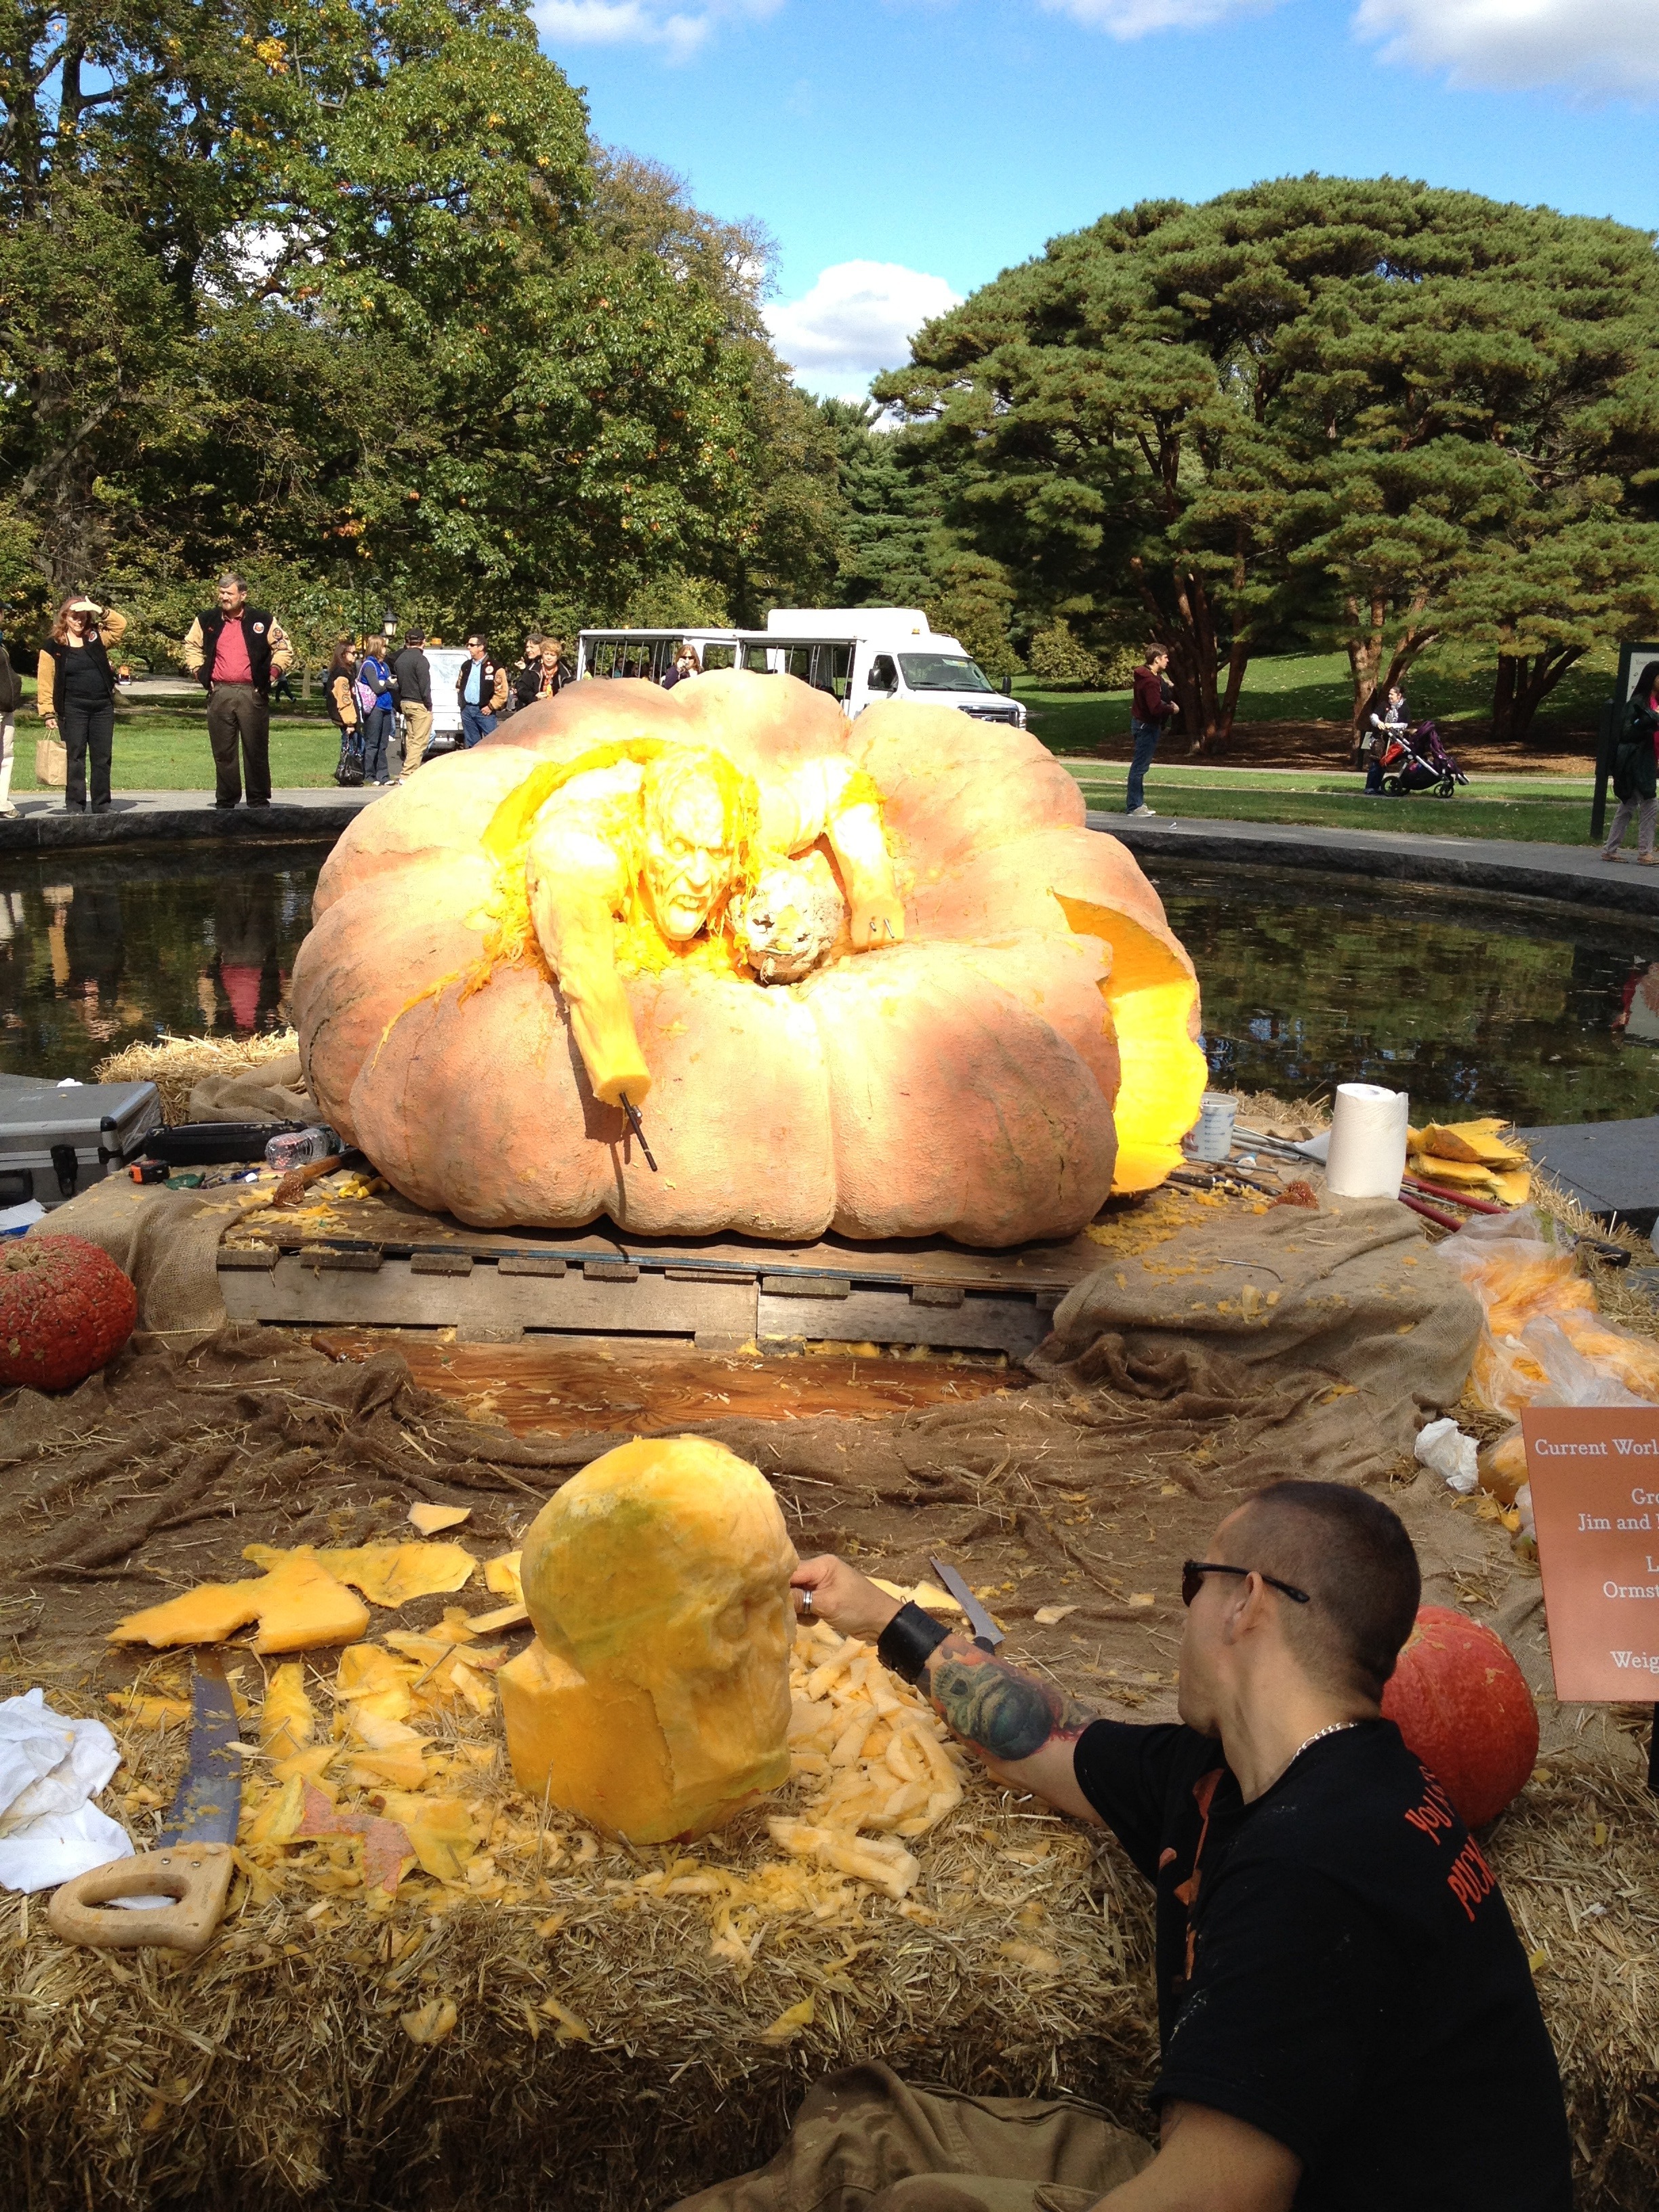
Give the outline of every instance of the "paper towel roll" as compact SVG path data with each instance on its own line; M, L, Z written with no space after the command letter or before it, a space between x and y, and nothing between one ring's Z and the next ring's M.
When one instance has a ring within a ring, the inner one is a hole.
M1362 1198L1397 1195L1406 1165L1409 1095L1367 1083L1339 1085L1335 1095L1327 1167L1328 1188L1333 1195Z

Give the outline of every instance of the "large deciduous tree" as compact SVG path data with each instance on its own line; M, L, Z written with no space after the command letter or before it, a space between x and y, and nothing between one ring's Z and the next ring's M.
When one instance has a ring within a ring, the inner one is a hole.
M104 565L157 605L228 558L335 578L343 598L365 576L444 621L514 621L551 600L608 612L667 576L721 576L739 602L830 564L813 480L834 477L810 404L787 383L758 320L767 246L751 228L712 224L659 173L592 148L581 100L543 53L523 0L125 0L83 17L41 0L0 0L0 495L54 592L90 582Z

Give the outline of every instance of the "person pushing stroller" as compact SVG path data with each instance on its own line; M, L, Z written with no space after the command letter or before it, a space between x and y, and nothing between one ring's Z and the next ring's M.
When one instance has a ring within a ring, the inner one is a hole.
M1382 795L1382 784L1384 756L1393 741L1404 739L1408 728L1403 689L1395 684L1388 690L1385 707L1379 712L1374 706L1368 715L1360 744L1360 752L1366 767L1365 795Z

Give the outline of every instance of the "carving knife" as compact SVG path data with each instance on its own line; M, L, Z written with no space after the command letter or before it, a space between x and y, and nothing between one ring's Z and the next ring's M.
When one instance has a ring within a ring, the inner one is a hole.
M48 1907L48 1923L59 1939L104 1948L126 1948L160 1945L198 1954L210 1942L221 1918L234 1869L234 1848L240 1808L241 1770L240 1728L221 1656L216 1652L200 1652L194 1662L189 1760L161 1833L152 1850L99 1867L58 1887ZM115 1909L121 1899L160 1897L169 1901L149 1910Z
M992 1650L1006 1640L1004 1632L999 1628L957 1571L934 1555L930 1562L944 1589L959 1603L968 1620L975 1640Z

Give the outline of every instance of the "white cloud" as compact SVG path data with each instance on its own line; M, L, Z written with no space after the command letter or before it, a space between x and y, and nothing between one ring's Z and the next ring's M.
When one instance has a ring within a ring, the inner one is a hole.
M700 0L700 4L675 4L675 0L537 0L533 12L540 32L551 47L632 44L659 46L671 61L684 61L700 48L720 23L735 19L762 20L776 12L785 0Z
M862 397L872 377L880 370L901 365L908 357L909 339L924 322L957 304L960 297L944 278L890 263L854 259L823 270L808 292L797 301L771 305L764 312L775 346L811 390L842 396Z
M1652 0L1362 0L1353 21L1358 33L1382 42L1383 58L1449 73L1454 84L1510 88L1559 85L1589 94L1642 97L1659 91L1659 14Z
M1203 29L1235 15L1261 13L1277 4L1277 0L1040 0L1046 12L1063 13L1086 27L1099 30L1122 42L1162 31Z

